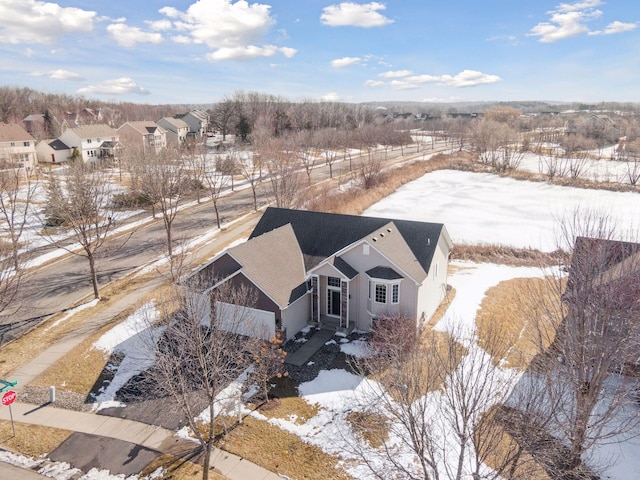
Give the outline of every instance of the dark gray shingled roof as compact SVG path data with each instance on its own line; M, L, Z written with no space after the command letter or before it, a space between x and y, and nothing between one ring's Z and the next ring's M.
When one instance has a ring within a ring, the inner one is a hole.
M387 280L398 280L404 278L403 276L398 273L393 269L389 267L381 266L377 266L367 271L366 273L369 277L378 279Z
M349 245L360 240L391 222L393 222L425 272L429 272L429 267L444 225L440 223L432 223L382 218L327 213L269 207L264 213L252 233L250 239L287 224L291 224L304 257L305 267L308 271L322 261Z
M51 148L57 151L64 150L69 150L70 148L60 140L56 139L57 140L54 140L48 144Z

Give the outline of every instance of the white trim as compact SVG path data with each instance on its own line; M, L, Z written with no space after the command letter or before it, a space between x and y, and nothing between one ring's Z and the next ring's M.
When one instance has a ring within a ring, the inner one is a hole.
M337 273L336 278L340 278L342 280L351 280L347 276L331 263L330 264L329 259L335 258L335 255L331 255L314 267L307 272L307 274L314 275L321 275L313 272L316 271L323 266L327 266L331 268ZM323 275L322 276L328 277L331 275Z

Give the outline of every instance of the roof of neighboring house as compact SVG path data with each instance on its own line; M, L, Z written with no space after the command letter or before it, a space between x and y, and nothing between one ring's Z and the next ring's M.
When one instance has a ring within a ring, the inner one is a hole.
M636 243L597 238L577 237L575 242L567 284L563 297L570 305L575 297L581 302L581 297L586 294L593 295L601 295L608 306L622 309L630 315L634 312L640 311L640 244Z
M64 150L68 150L71 148L65 144L61 141L57 139L48 143L49 147L50 147L54 150L59 151Z
M86 125L75 127L70 129L79 137L83 139L89 138L104 137L106 138L118 136L117 132L112 128L105 124L95 124L93 125Z
M283 308L306 292L306 274L302 257L293 230L290 225L285 225L229 249L228 253L242 266L241 272L277 304Z
M160 120L161 121L165 122L168 124L174 127L175 128L186 128L186 129L190 128L188 124L183 120L180 118L169 117L165 117Z
M369 217L316 212L268 207L250 236L252 239L290 223L304 257L305 268L309 270L346 247L364 239L408 273L416 280L421 280L428 272L441 233L446 232L443 224Z
M130 126L141 133L145 135L154 133L159 130L159 133L163 133L165 130L160 126L156 123L151 121L132 121L128 122L119 127L118 131L126 125Z
M34 137L30 134L21 126L17 124L10 124L0 123L0 142L21 141L35 141Z

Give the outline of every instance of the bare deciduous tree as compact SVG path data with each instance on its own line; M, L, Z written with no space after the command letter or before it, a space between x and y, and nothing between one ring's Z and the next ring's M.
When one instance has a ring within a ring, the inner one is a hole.
M108 235L115 227L115 212L112 206L111 198L113 194L113 187L107 175L94 169L92 165L79 162L75 162L69 165L67 175L62 183L55 173L50 175L48 187L47 202L44 212L44 223L50 227L61 227L69 230L82 248L78 250L71 248L63 241L56 238L50 229L45 229L45 238L53 244L74 254L83 256L87 258L94 295L96 299L100 297L96 263L97 255L104 245Z
M139 187L142 193L154 207L154 215L156 206L160 211L165 228L167 244L167 253L170 259L173 255L173 247L172 228L179 211L180 206L186 195L190 190L189 180L184 167L182 163L174 158L175 153L170 151L163 151L157 154L153 153L145 156L144 160L138 163Z
M353 445L352 452L356 454L377 478L427 479L500 478L510 472L513 478L530 478L530 458L522 454L522 450L504 429L496 428L493 411L507 399L515 373L495 367L499 360L491 357L472 340L473 332L464 332L456 327L451 333L427 331L417 336L415 322L400 315L378 319L372 334L372 355L356 360L357 369L371 378L367 385L368 390L360 409L367 414L361 417L366 422L374 418L382 419L383 428L371 428L366 425L356 425L356 430L366 431L369 443L381 446L372 450ZM485 342L505 342L499 331L485 332Z
M214 168L210 168L205 171L204 177L205 187L213 204L216 216L217 227L221 229L221 223L218 203L224 188L226 187L229 177L225 172L221 165L224 160L219 158Z
M614 240L616 231L609 217L591 212L576 210L572 217L564 220L561 229L562 247L571 254L568 280L561 276L554 278L552 288L556 298L537 319L539 336L552 346L549 350L540 352L544 361L538 381L545 384L538 401L527 414L534 416L551 415L548 430L569 446L565 456L566 475L577 475L586 462L593 469L599 465L590 464L592 447L603 443L623 440L640 426L633 393L637 387L637 380L624 374L637 367L640 338L638 319L640 315L640 244Z
M249 370L255 357L265 345L264 341L234 332L247 330L246 325L251 323L251 307L255 301L255 292L243 287L234 287L227 283L221 285L208 294L202 294L202 289L197 285L181 286L175 293L175 297L163 308L161 325L164 330L163 339L154 346L156 364L151 372L158 394L170 397L185 417L192 433L197 439L203 451L203 480L208 480L211 456L219 429L229 427L218 417L222 413L229 413L229 409L238 408L241 390L237 389L226 399L224 394L226 388ZM221 304L228 305L222 310Z
M278 138L267 142L260 151L260 155L264 160L269 181L271 185L271 192L277 207L286 208L294 206L299 194L300 182L299 162L294 152L289 144L285 140Z

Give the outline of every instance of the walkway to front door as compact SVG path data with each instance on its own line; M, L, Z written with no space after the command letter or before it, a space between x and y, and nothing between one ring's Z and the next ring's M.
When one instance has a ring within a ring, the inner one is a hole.
M327 329L320 329L303 345L299 349L294 352L288 353L285 358L285 363L300 367L308 362L311 357L328 341L336 334L335 330Z

